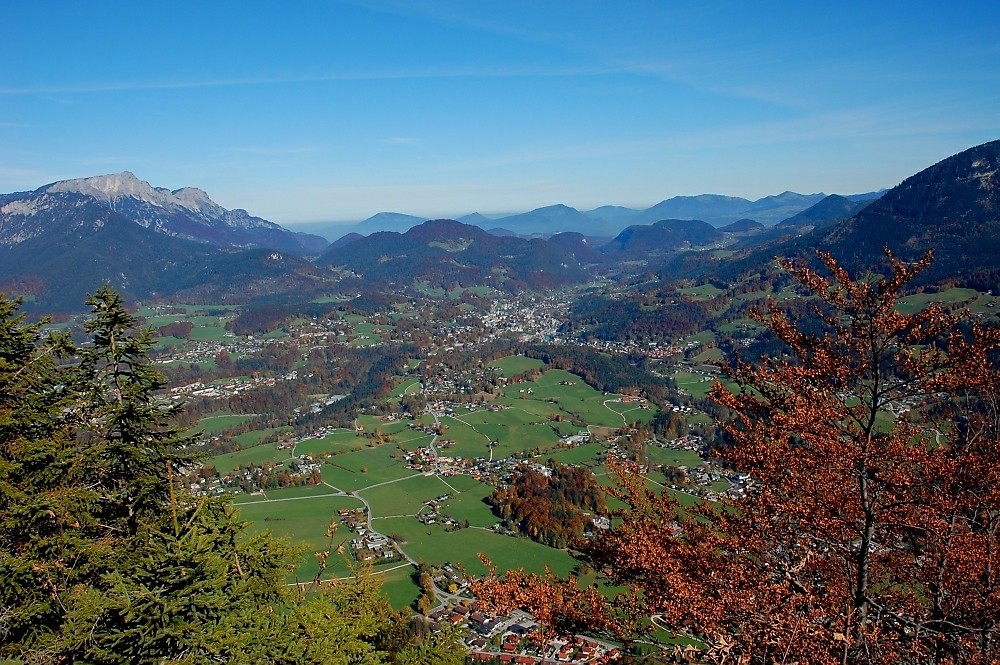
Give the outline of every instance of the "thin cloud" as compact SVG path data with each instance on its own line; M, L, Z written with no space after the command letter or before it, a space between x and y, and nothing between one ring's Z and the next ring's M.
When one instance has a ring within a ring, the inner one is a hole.
M390 137L386 138L380 139L380 143L388 145L398 145L402 146L417 145L421 143L420 139L413 137Z
M75 85L59 85L28 87L0 87L0 96L118 92L254 86L306 83L430 79L469 78L562 77L587 77L621 73L620 69L611 67L532 66L518 67L500 66L456 67L347 72L307 75L171 81L98 82Z
M675 131L666 128L662 133L635 139L593 140L513 148L506 151L437 163L428 167L439 173L459 173L543 163L578 162L615 158L644 157L669 154L678 150L732 149L738 147L765 147L801 142L859 140L864 141L984 130L990 128L987 119L962 119L956 108L944 103L930 108L910 103L900 103L847 108L822 113L804 114L794 119L776 121L735 123L710 129Z

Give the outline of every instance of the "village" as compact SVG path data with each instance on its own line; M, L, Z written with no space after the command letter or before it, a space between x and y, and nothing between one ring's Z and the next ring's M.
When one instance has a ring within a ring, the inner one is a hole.
M476 436L475 454L469 454L469 438L449 434L447 423L464 424L471 417L504 417L511 404L497 398L506 394L528 401L538 401L533 385L541 373L533 370L520 375L483 363L457 371L439 357L459 350L468 352L501 338L569 345L581 343L558 334L569 304L564 298L497 298L485 314L433 322L433 335L420 336L409 326L395 326L383 316L305 320L272 337L224 335L212 342L194 342L177 350L164 350L156 360L162 364L208 362L222 354L278 354L285 344L295 344L302 357L331 343L370 346L417 341L426 346L413 382L402 390L398 407L364 409L349 436L357 443L324 449L322 441L346 441L349 433L322 423L305 432L280 434L273 443L263 444L273 450L270 460L256 453L234 470L220 469L192 478L189 488L195 495L250 497L254 502L267 501L287 489L315 487L318 496L351 496L362 500L360 491L346 491L323 479L326 471L343 454L387 444L397 448L398 463L415 476L449 479L460 475L490 487L504 487L525 470L548 475L547 455L583 449L599 451L594 463L631 456L625 441L634 435L624 413L652 415L653 406L642 395L595 393L595 406L619 421L619 427L595 426L575 416L558 416L565 424L541 416L537 425L558 430L556 445L543 455L521 445L512 455L495 436ZM438 602L427 617L433 631L449 626L465 631L470 660L510 663L611 663L619 658L619 647L584 636L544 637L529 615L489 616L479 609L470 591L468 574L447 563L431 567ZM664 488L704 499L743 492L749 480L714 467L700 435L685 434L672 438L651 436L641 443L644 447L697 454L700 463L671 466L643 462L640 472L655 474ZM374 526L367 501L363 508L337 510L336 519L345 536L341 551L357 565L386 569L417 564L394 533ZM309 378L309 373L296 368L281 372L255 372L212 382L192 381L171 389L171 399L227 400L251 390ZM456 494L445 492L429 498L409 517L422 527L446 533L470 528L469 520L450 509ZM585 345L602 353L627 354L661 360L678 356L695 345L588 340ZM294 414L317 414L346 396L342 394L312 395L309 403L294 409ZM608 515L591 515L585 538L611 526ZM497 519L488 529L503 538L517 537ZM567 374L559 389L580 390L579 379ZM693 414L688 403L666 405L681 417ZM416 437L426 437L422 445L400 445Z
M617 661L621 658L620 648L616 645L581 635L557 637L549 637L542 634L540 627L531 615L519 610L503 617L493 616L478 609L475 603L440 608L428 616L432 630L439 631L446 625L469 632L464 642L470 651L469 658L474 662L490 662L511 663L518 665L541 664L545 665L566 664L582 664L603 665Z

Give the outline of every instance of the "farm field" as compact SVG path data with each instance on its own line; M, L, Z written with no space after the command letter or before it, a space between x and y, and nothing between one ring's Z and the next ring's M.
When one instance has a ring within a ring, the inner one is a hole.
M438 525L424 525L411 516L381 520L378 527L386 532L398 534L405 539L404 549L416 560L438 566L447 563L461 563L464 568L475 575L485 573L485 568L477 557L480 553L485 554L500 568L522 568L536 572L543 572L547 564L556 574L566 575L576 563L567 552L550 548L524 538L516 538L498 534L488 529L471 527L448 532Z
M396 446L384 444L383 445L328 458L322 466L323 481L345 492L355 491L380 483L394 481L421 474L407 468L392 457L397 450Z
M973 289L963 288L951 288L937 292L927 292L916 294L902 298L896 309L905 314L911 314L934 304L938 304L946 306L967 306L974 311L993 310L987 307L987 303L993 302L997 299Z
M460 425L466 425L465 429L448 430L447 436L461 444L466 437L459 438L459 432L465 433L479 451L475 456L484 456L483 447L488 439L496 442L493 451L493 458L502 458L529 450L550 447L558 443L559 437L545 421L532 414L514 408L495 412L481 410L463 413L459 412L445 421L450 425L456 422ZM456 450L447 452L449 455L466 456L461 454L462 450L456 444Z
M389 396L390 399L398 399L406 394L417 393L420 391L420 380L416 378L412 378L403 381L393 389Z
M321 438L307 439L297 442L294 451L296 455L310 455L315 457L324 454L344 453L352 450L364 448L366 440L358 436L354 430L346 429L339 429L328 433Z
M671 378L673 379L678 389L686 390L692 397L701 399L705 397L713 384L715 377L711 375L690 372L681 370L674 373Z
M271 435L285 433L291 431L292 428L284 427L278 428L270 428L262 430L256 430L248 432L244 434L237 435L234 439L245 447L250 447L258 445L262 440Z
M263 444L265 445L257 445L235 452L223 454L210 458L209 462L223 475L249 464L261 465L267 462L281 463L291 458L291 450L285 450L277 451L274 445Z
M446 494L452 493L453 489L440 476L417 474L405 477L399 480L366 489L356 490L355 494L364 498L371 507L373 519L382 519L382 516L415 515L425 508L424 502Z
M509 356L492 362L491 366L495 367L501 370L504 376L511 377L525 372L531 370L536 370L541 368L545 365L539 360L522 356Z
M710 299L718 296L724 292L722 288L709 284L704 284L693 287L688 287L679 289L679 292L692 298L705 299Z
M337 510L344 508L353 509L363 507L362 503L356 498L337 496L309 497L280 497L239 503L240 515L252 524L251 531L258 532L268 530L274 534L288 539L292 544L303 548L302 562L290 576L289 581L311 581L318 573L318 564L314 552L334 550L328 561L328 570L325 578L350 575L350 569L346 561L335 553L337 547L350 539L351 534L341 527L329 539L324 535L331 521L336 518ZM280 492L272 492L271 496L278 496Z
M694 451L661 447L649 445L645 449L645 453L647 458L651 464L660 464L666 466L679 466L696 467L701 464L701 457Z
M497 401L512 407L519 406L524 409L537 409L535 413L550 413L554 410L560 410L590 425L618 427L626 422L637 421L643 423L651 422L657 412L655 408L642 409L637 402L627 404L619 401L622 395L604 395L587 384L579 377L563 370L549 370L536 381L509 385L504 392L504 396ZM518 403L522 402L537 403L531 406Z
M251 419L253 416L228 414L218 414L202 418L197 429L206 434L213 434L227 429Z
M460 494L453 494L441 509L441 512L458 521L467 520L471 527L489 528L499 520L483 499L493 493L493 487L473 480L477 485L461 490ZM460 478L467 478L458 476L447 479L448 483L454 486L459 486L459 483L451 482Z
M199 341L220 342L233 337L225 328L227 322L235 316L234 307L222 305L173 305L174 308L183 309L185 313L165 314L158 310L150 308L143 308L137 313L145 319L144 325L157 328L173 323L182 322L190 322L193 326L188 340L167 336L157 338L155 348L160 349L182 345L190 341Z
M562 464L575 465L595 466L600 463L607 451L606 445L599 443L593 442L556 451L548 454L546 457L551 458Z
M337 494L336 490L325 485L318 484L316 485L303 485L264 491L258 493L237 495L234 502L239 505L267 502L281 502L306 497L308 498L326 496Z
M576 375L562 370L548 370L535 380L507 385L492 405L464 406L451 404L437 415L426 414L416 420L359 415L357 427L328 430L320 437L297 441L294 448L279 450L270 443L215 457L217 469L264 463L284 464L294 456L309 455L320 464L321 483L236 497L237 505L256 531L267 529L304 546L301 563L290 580L312 580L318 569L314 552L336 547L358 536L341 524L332 539L324 536L338 508L369 506L372 529L400 541L402 550L415 560L434 565L455 562L474 574L485 572L478 555L485 554L500 568L522 567L541 573L547 564L556 574L567 574L577 562L565 551L555 550L529 540L495 533L492 528L499 520L484 500L494 488L467 475L437 475L406 468L405 453L429 446L435 437L422 429L444 426L437 442L441 458L485 459L530 458L585 465L595 470L603 484L612 482L602 464L608 445L596 442L568 446L561 438L597 431L605 435L631 422L651 423L657 412L654 405L644 409L639 400L595 390ZM398 567L399 561L385 565L384 589L395 607L409 606L419 594L409 566ZM654 464L696 465L697 454L651 447L646 451ZM543 367L539 361L510 356L492 363L508 376ZM416 515L434 512L425 502L437 500L439 516L454 519L460 528L419 522ZM338 555L331 555L326 577L349 575L350 565ZM397 385L388 400L420 390L419 380L410 377ZM222 429L238 422L233 416L222 415L202 425ZM271 432L252 432L244 436L248 446ZM649 486L662 489L662 476L654 474ZM442 439L455 443L441 448Z

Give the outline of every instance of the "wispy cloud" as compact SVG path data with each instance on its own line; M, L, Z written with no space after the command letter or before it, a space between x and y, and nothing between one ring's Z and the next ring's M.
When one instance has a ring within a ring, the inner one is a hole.
M495 170L537 164L564 164L611 160L645 159L682 152L712 150L728 151L739 148L760 149L788 144L839 141L867 141L987 130L995 125L988 117L971 118L958 112L961 108L945 102L934 106L921 106L904 100L897 103L849 107L817 113L802 113L791 119L731 123L698 130L663 128L660 132L637 138L617 138L511 146L508 150L438 162L429 167L442 174L452 174Z
M491 64L424 67L411 67L300 74L291 74L181 80L97 81L75 84L54 83L47 85L16 87L0 87L0 96L40 96L210 89L339 83L420 80L546 78L590 78L618 75L631 75L654 78L728 97L755 99L789 107L801 107L801 101L785 92L742 84L716 84L687 72L689 64L681 60L666 61L610 60L602 63L574 64ZM70 99L54 98L55 103L71 104Z
M619 69L609 67L528 65L524 66L495 65L388 69L382 70L333 72L329 73L170 81L142 81L96 82L76 84L58 84L30 87L0 87L0 95L43 95L188 89L335 82L467 78L562 77L586 77L620 73Z
M976 118L958 113L959 105L945 102L937 105L919 105L907 99L893 103L843 108L820 113L806 114L796 119L730 125L679 136L674 139L692 147L705 146L720 147L736 145L749 146L801 142L848 140L868 140L942 134L982 130L996 123L986 118Z
M413 145L417 145L421 143L420 139L413 137L388 137L379 140L380 143L388 145L408 146Z

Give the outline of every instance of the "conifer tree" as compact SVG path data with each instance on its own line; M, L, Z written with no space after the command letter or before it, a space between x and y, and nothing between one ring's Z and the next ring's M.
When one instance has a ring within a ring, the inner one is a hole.
M83 439L86 458L97 470L102 494L101 519L108 528L115 528L120 535L133 535L142 521L161 516L170 499L171 487L170 478L183 466L192 462L192 457L179 451L180 437L170 421L180 407L167 402L161 395L166 383L152 365L148 353L153 343L151 328L137 329L135 316L128 310L121 296L105 284L85 302L91 309L91 317L83 326L91 341L78 349L78 362L71 372L72 383L82 407L79 437Z
M93 494L67 480L77 475L76 456L72 448L72 429L66 415L72 404L56 362L70 351L70 344L64 336L42 334L42 323L28 324L19 309L22 301L11 301L0 294L0 581L0 645L32 642L37 634L55 625L62 612L58 597L65 584L86 573L92 562L86 556L69 556L89 539L83 533L87 527L77 517L93 499ZM8 650L0 648L0 657Z
M163 381L149 361L150 331L135 329L136 320L117 293L105 286L87 300L93 313L84 327L91 341L74 350L63 337L43 335L40 324L27 324L16 303L0 296L0 580L0 662L50 664L77 662L103 664L148 662L186 664L228 663L380 665L421 645L393 644L394 653L387 652L388 637L403 619L388 606L374 577L359 577L334 584L314 584L308 595L285 583L302 552L266 534L253 534L226 500L192 497L176 482L185 465L196 461L182 450L183 440L169 423L177 408L162 398ZM434 654L459 654L460 645L452 640L433 643Z

